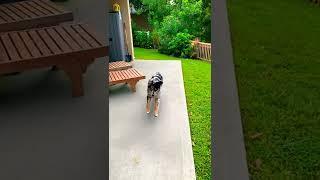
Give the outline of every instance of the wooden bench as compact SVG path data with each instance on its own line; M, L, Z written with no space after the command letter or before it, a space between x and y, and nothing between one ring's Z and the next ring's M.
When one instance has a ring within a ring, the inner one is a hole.
M63 25L19 31L13 31L1 34L0 37L0 74L5 74L15 72L20 72L37 68L56 67L64 71L68 75L72 82L72 93L74 97L83 95L82 74L86 72L87 67L93 62L95 58L103 57L108 55L108 48L105 42L102 42L86 24L71 24L69 25Z
M109 71L114 71L123 70L127 69L132 68L132 64L124 61L115 61L117 62L113 62L109 63Z
M117 71L110 71L109 74L109 86L110 86L121 83L127 83L132 91L135 92L136 90L136 85L139 80L145 79L145 75L144 75L137 70L133 68L131 68L129 69Z
M60 23L73 20L73 15L71 11L68 11L48 0L28 0L12 3L6 3L0 5L0 32L4 32L16 30L20 30L32 28L36 28L48 26L52 26L60 24Z

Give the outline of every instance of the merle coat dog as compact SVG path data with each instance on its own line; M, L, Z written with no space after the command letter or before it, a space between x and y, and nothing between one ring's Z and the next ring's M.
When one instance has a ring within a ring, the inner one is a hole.
M160 100L160 91L163 83L163 79L162 75L158 72L150 78L148 82L147 95L147 102L146 109L147 113L150 113L150 103L152 98L156 99L155 100L154 107L154 114L156 117L158 116Z

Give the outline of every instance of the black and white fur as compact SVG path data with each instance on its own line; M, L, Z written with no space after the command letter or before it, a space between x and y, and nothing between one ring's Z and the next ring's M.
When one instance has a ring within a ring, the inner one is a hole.
M152 98L154 98L155 99L154 110L155 111L154 114L157 118L158 114L158 113L160 101L160 91L163 84L163 79L162 75L158 72L157 72L149 79L148 83L147 94L147 105L146 109L147 113L150 113L150 103Z

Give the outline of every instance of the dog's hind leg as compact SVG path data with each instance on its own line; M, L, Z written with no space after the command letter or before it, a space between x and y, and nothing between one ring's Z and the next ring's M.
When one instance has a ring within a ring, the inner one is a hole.
M147 114L151 113L150 112L150 106L151 98L147 96L146 110Z
M160 99L161 98L155 98L154 111L154 116L157 117L158 117L159 113Z

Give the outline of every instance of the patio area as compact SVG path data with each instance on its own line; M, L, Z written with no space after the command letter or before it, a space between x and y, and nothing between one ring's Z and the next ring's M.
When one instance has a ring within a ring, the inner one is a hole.
M126 85L118 85L110 88L109 101L109 128L109 155L110 159L109 164L109 179L116 180L120 179L145 180L156 179L195 180L195 172L189 124L183 80L181 65L181 61L150 61L135 61L133 66L142 72L146 75L146 79L139 81L137 85L137 91L133 94ZM150 114L146 114L145 109L147 82L151 75L159 70L164 78L164 84L161 90L161 100L159 117L155 118L152 110Z

